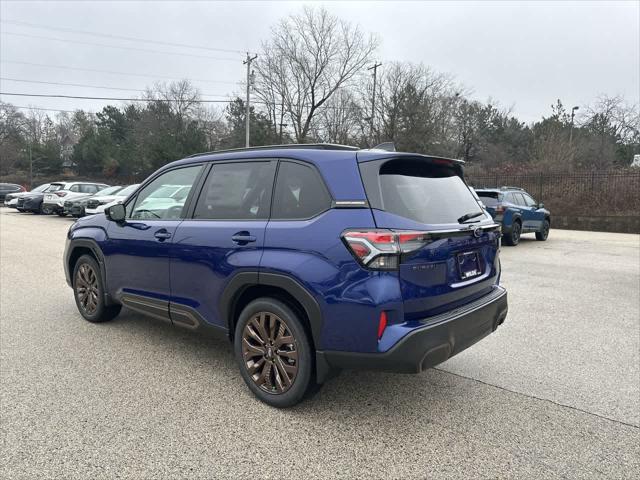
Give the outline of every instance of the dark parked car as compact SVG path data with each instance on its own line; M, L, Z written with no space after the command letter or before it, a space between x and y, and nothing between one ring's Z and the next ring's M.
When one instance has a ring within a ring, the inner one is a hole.
M66 215L70 215L77 218L84 216L86 207L92 199L100 196L117 194L124 187L120 186L110 186L94 194L85 194L65 201L63 205L63 213Z
M3 203L7 194L24 192L27 190L23 186L16 184L4 183L0 183L0 202Z
M63 265L80 314L91 323L112 320L124 306L188 329L213 331L231 340L243 381L260 400L277 407L292 406L338 369L351 368L417 373L440 363L495 331L507 315L507 293L500 285L499 246L500 228L482 208L465 183L461 161L423 155L329 145L293 145L200 154L165 166L151 176L122 203L107 207L104 215L87 216L75 222L68 232ZM173 191L177 185L190 190L180 201L161 201L161 192Z
M4 201L5 206L13 208L17 208L18 198L32 194L38 193L42 193L48 189L50 185L49 183L44 183L46 184L42 184L30 191L26 192L11 193L6 195Z
M43 213L43 203L44 195L48 193L54 192L62 188L63 183L51 183L45 190L38 192L30 192L29 194L19 197L17 201L16 208L22 212L29 212L38 214Z
M525 190L517 187L502 187L498 189L476 188L475 190L480 199L496 222L501 223L506 245L516 246L519 242L521 234L528 233L535 233L536 239L542 241L547 240L551 224L551 213L544 208L544 204L536 202Z

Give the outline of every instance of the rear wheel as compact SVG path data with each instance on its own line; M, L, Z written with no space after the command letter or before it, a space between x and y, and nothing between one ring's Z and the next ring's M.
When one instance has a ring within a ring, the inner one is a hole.
M542 226L542 230L540 232L536 232L535 234L538 241L546 241L548 237L550 229L550 223L548 219L545 219Z
M512 246L516 246L519 242L522 230L522 226L519 220L513 222L511 232L505 233L504 238L506 244Z
M290 407L300 402L313 385L313 371L312 348L304 327L298 315L284 303L271 298L261 298L250 303L240 314L235 331L234 351L243 379L255 396L263 402L278 408Z
M89 255L82 255L75 264L73 274L73 285L74 295L77 307L82 316L87 320L94 323L104 322L112 319L118 315L121 309L121 305L106 305L104 298L104 287L99 266L95 259Z

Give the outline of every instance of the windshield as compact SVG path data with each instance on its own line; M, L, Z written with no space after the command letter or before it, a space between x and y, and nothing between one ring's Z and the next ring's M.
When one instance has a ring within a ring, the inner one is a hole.
M137 184L133 184L135 185L131 185L124 188L118 192L118 196L127 196L134 192L139 185Z
M50 184L43 184L33 189L32 192L43 192L47 190L48 187L49 189Z
M112 195L118 192L124 188L121 186L112 186L103 189L99 191L97 195Z
M465 183L451 167L433 164L423 160L403 159L388 161L380 167L376 180L369 174L363 175L366 190L371 206L424 224L444 224L457 223L463 216L480 212L482 209ZM374 192L379 188L379 193Z

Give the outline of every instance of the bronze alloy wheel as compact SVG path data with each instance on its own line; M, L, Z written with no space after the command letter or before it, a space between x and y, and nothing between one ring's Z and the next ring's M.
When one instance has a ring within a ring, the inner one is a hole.
M272 394L281 394L287 391L294 383L298 372L298 352L296 346L296 341L285 321L273 313L262 311L253 315L244 328L242 335L242 354L246 369L256 386L265 391Z
M89 264L83 263L79 268L76 274L76 278L75 287L79 305L87 315L93 315L96 311L98 307L99 289L97 274Z

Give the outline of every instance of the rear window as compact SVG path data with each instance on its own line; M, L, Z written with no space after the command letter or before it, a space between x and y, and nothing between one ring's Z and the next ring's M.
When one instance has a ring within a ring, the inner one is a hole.
M499 196L501 195L497 192L477 192L478 196L485 206L490 207L496 206L500 202Z
M441 165L434 165L422 159L412 160L390 160L378 167L379 162L368 162L360 165L367 195L372 208L376 208L425 224L438 224L457 223L459 218L466 214L480 212L481 208L465 183L452 167Z
M49 188L45 191L50 192L54 192L63 189L65 186L65 184L51 184Z

